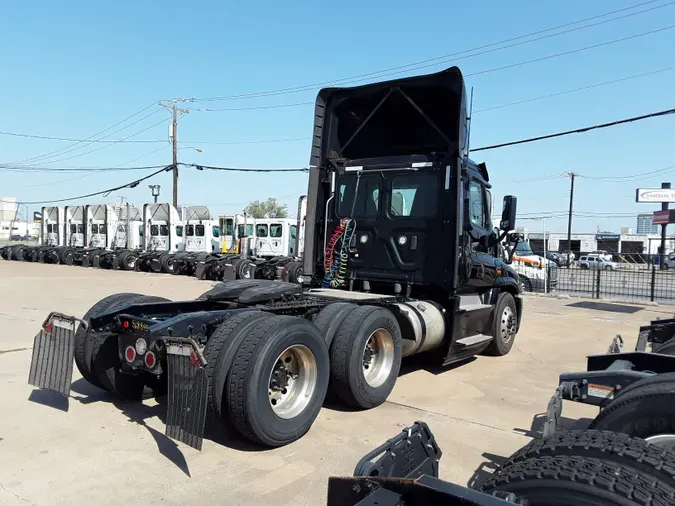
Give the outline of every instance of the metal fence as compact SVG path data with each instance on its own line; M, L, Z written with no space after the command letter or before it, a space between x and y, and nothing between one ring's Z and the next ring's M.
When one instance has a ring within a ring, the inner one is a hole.
M613 268L580 268L578 261L568 268L562 267L558 269L558 276L557 283L550 289L554 293L566 293L573 296L589 297L599 299L605 298L632 301L651 301L666 304L675 304L675 267L664 264L663 270L658 263L658 257L645 256L641 255L641 262L615 262Z

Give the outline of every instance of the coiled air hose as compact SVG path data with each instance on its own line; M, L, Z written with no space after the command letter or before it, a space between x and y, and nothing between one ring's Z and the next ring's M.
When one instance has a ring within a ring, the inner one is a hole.
M349 245L355 229L355 221L349 218L343 218L336 227L327 245L324 257L324 269L325 275L322 283L322 287L327 288L337 288L344 286L349 255ZM335 255L336 247L340 253Z

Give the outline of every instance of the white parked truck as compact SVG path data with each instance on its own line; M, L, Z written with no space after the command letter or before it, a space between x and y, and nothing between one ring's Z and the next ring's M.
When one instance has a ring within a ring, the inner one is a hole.
M128 401L140 401L148 389L159 395L168 391L166 434L200 450L207 412L251 441L270 448L292 443L310 430L329 391L342 404L357 409L372 409L386 401L397 380L403 358L426 352L446 366L479 354L506 355L512 347L523 315L518 273L499 257L499 244L515 226L516 198L505 196L499 233L491 225L490 185L487 167L469 159L466 93L461 71L455 66L442 72L355 87L322 89L317 96L310 163L301 283L256 279L241 279L218 284L195 300L171 301L162 297L125 293L105 297L80 318L52 313L35 339L30 384L69 395L73 360L84 378L92 384Z
M541 256L534 254L530 246L529 242L523 239L521 234L511 234L504 242L508 253L513 252L511 266L515 269L519 276L522 289L527 292L549 292L557 286L558 280L558 267L556 263ZM515 241L515 235L519 236L520 241Z

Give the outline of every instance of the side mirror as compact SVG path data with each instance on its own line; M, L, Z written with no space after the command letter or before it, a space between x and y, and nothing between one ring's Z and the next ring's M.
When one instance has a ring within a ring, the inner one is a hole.
M502 215L500 223L500 229L503 231L510 231L514 229L516 221L517 200L516 196L508 195L503 198L503 208Z

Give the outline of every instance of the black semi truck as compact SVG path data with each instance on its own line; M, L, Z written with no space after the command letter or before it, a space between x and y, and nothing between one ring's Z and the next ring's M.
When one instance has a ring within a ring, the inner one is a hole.
M515 227L516 197L506 196L499 231L492 226L490 182L486 166L468 158L468 127L465 84L459 68L453 67L442 72L355 87L321 89L316 100L309 180L303 272L299 283L252 279L220 283L197 299L177 301L131 293L114 294L96 303L81 319L52 312L35 339L29 384L68 395L72 376L72 356L81 375L92 384L128 400L141 400L144 396L168 394L166 434L200 450L207 414L253 441L271 448L291 443L309 430L327 396L361 410L375 407L386 401L397 379L402 358L422 353L436 355L442 364L451 364L479 354L504 355L511 350L523 314L518 275L499 254L499 242Z

